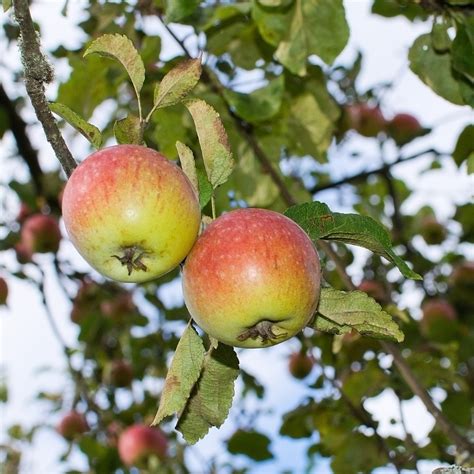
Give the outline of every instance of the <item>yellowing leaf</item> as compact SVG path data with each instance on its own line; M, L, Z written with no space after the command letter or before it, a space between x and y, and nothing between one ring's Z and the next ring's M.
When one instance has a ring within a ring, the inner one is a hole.
M181 102L184 97L193 89L199 80L201 73L201 60L199 59L191 59L182 61L165 75L160 84L156 85L154 93L154 108L160 108L169 106Z
M176 145L182 169L184 173L190 181L197 195L199 194L198 179L195 163L194 156L192 150L187 146L181 142L177 140Z
M131 80L138 99L139 93L143 85L145 77L145 69L142 60L130 39L124 35L116 34L105 34L93 41L84 53L84 57L92 53L96 53L102 56L109 57L121 63L127 72Z
M59 103L52 102L49 105L50 110L65 120L78 131L88 140L90 141L95 148L100 148L101 144L102 146L103 138L99 129L93 125L87 122L81 117L68 107Z
M140 119L134 115L129 115L125 118L115 122L114 127L114 134L119 144L136 144L140 145L144 144L143 137L142 125Z
M196 382L200 375L205 353L204 347L201 339L190 324L183 334L178 344L169 370L166 378L165 383L160 400L158 411L152 424L155 425L159 423L166 417L181 412L187 401Z
M193 118L201 147L203 159L209 181L214 188L226 182L232 171L234 164L227 135L219 115L214 108L201 99L188 101L186 105Z

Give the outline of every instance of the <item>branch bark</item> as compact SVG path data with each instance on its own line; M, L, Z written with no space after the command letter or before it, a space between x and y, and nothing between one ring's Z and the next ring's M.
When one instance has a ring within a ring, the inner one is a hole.
M14 14L20 30L20 37L18 41L24 72L24 78L26 89L31 101L38 119L42 125L48 141L51 145L67 177L69 177L74 169L77 165L62 136L55 120L49 108L48 102L45 96L45 84L50 83L54 75L51 65L47 61L40 49L40 44L29 9L28 0L13 0Z

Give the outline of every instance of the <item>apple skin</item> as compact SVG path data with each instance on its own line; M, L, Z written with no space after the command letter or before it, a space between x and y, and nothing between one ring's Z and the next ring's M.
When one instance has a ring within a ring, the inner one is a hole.
M380 304L382 305L387 303L387 298L386 291L382 283L375 280L368 280L366 279L361 282L357 289L366 293Z
M420 234L428 245L437 245L441 244L445 240L447 233L445 228L442 224L438 222L436 218L431 216L429 216L422 219L420 226Z
M348 105L344 107L342 117L342 127L343 131L351 129L355 130L360 134L367 137L376 137L381 132L386 130L386 121L379 107L375 106L371 106L365 103L358 103L356 104Z
M159 153L146 147L134 145L116 145L93 153L75 169L65 187L62 200L62 210L65 225L72 243L88 263L103 275L115 280L125 282L141 282L155 279L175 268L187 255L197 237L200 225L200 208L198 198L191 184L180 168Z
M6 305L8 294L8 286L5 279L1 277L0 278L0 306L5 305Z
M56 218L52 216L37 213L30 216L24 221L21 230L21 242L23 245L25 250L31 254L38 253L46 253L51 252L56 253L59 249L61 238L61 234L58 222Z
M424 134L425 130L421 125L417 118L410 114L404 113L399 113L394 116L392 120L388 124L387 129L389 134L398 145L403 145L411 141L415 138Z
M84 415L77 412L73 410L68 413L64 415L57 427L57 432L61 435L67 440L71 440L80 435L88 431L89 427Z
M320 288L320 265L318 255L309 237L295 222L280 214L266 209L238 209L223 215L209 225L199 238L186 260L183 271L183 288L185 303L192 317L203 330L221 342L237 347L258 348L277 344L290 338L302 330L312 318L319 300Z
M306 354L301 352L296 352L290 355L289 362L289 370L292 376L299 380L306 378L311 372L314 364L312 358Z
M123 431L119 438L118 445L119 456L123 463L129 466L136 464L150 455L155 455L160 459L164 459L166 456L168 440L160 429L151 427L141 424L136 424Z
M424 335L438 342L446 342L456 337L457 333L457 326L455 323L457 319L457 314L455 309L447 300L440 298L432 298L423 303L422 308L423 316L421 322L421 330ZM446 322L451 323L447 325Z

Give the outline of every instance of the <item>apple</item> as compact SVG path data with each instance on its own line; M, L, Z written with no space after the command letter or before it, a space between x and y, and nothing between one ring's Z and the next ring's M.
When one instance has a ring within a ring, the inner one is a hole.
M64 415L57 427L57 432L61 435L67 440L71 440L80 435L88 431L89 427L84 415L74 410Z
M438 222L436 218L431 216L426 216L428 217L423 218L420 224L419 230L420 234L428 245L439 245L445 240L447 233L445 228L442 224Z
M124 360L115 360L107 367L105 375L106 381L112 385L116 387L126 387L130 386L133 380L133 370L132 365L128 362Z
M387 126L388 133L398 145L403 145L424 134L425 130L421 125L417 118L410 114L404 113L399 113L394 116Z
M175 268L187 255L197 237L200 225L200 208L198 198L190 182L178 166L168 160L161 154L147 147L134 145L117 145L97 151L84 160L74 171L65 187L62 200L62 210L65 225L72 243L88 263L103 275L115 280L125 282L141 282L155 279Z
M355 130L362 135L368 137L376 137L381 132L386 130L386 121L379 107L377 106L371 106L365 103L358 103L356 104L348 105L344 107L341 122L341 126L344 131L351 129Z
M423 315L421 322L421 329L425 336L440 342L445 342L455 337L457 332L457 325L453 324L457 319L457 314L455 308L446 300L442 298L434 298L424 301L422 308Z
M159 428L154 428L141 424L136 424L123 431L119 438L118 445L118 449L120 458L124 464L130 466L138 463L144 460L150 455L155 455L161 459L165 459L168 444L167 439L163 433Z
M28 217L33 213L31 209L27 204L22 202L20 206L20 210L19 211L16 219L18 223L23 224L23 223L26 219Z
M32 257L32 253L28 247L20 240L20 242L16 243L14 246L14 250L16 254L17 261L21 264L25 264L31 262Z
M371 280L365 279L358 285L357 289L366 293L380 304L384 304L387 303L387 295L384 286L381 282L375 280Z
M303 379L308 376L311 372L313 367L313 360L310 356L303 352L296 352L290 355L289 362L289 370L293 377L299 379Z
M5 305L6 305L8 294L8 286L5 279L1 277L0 278L0 306Z
M61 234L57 220L54 216L37 213L28 217L24 222L21 229L21 242L23 245L25 250L31 254L38 253L45 253L52 252L56 253L58 251L61 239Z
M183 270L183 289L185 303L192 317L201 328L211 336L226 344L239 347L256 348L278 344L290 338L302 330L312 319L319 300L321 274L319 257L308 235L295 222L280 214L269 210L248 208L235 210L223 215L209 225L199 238L186 260Z
M107 299L101 302L100 307L102 313L106 316L112 319L117 320L121 320L125 316L136 311L136 308L133 302L132 294L127 292L122 292L117 295L111 299Z
M461 317L470 317L470 315L474 313L474 300L473 296L474 292L474 261L465 261L455 266L449 280L449 290L450 300L458 307Z

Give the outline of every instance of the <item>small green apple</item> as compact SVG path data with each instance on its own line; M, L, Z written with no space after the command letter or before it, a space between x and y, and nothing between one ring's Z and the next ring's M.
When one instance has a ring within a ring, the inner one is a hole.
M191 184L180 168L159 153L149 148L135 145L119 145L103 149L92 154L75 169L64 190L62 201L62 210L65 225L72 243L88 263L103 275L115 280L125 282L141 282L155 279L175 268L187 255L197 237L200 225L200 208L198 198Z
M209 225L198 240L186 260L183 271L183 287L185 303L192 317L203 330L218 340L226 344L239 347L258 348L277 344L290 338L302 330L314 315L319 299L321 276L319 258L310 238L296 223L279 213L262 209L238 209L223 215Z

